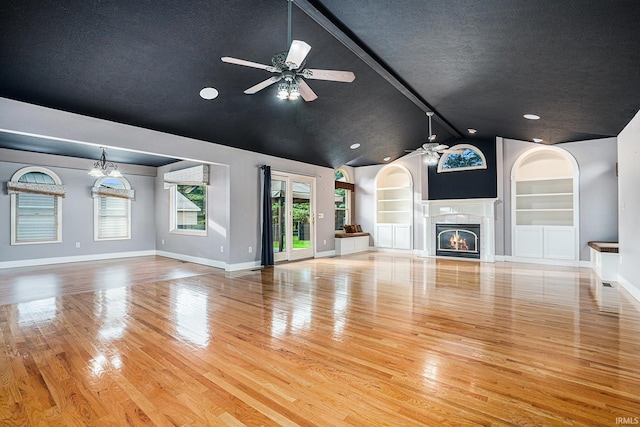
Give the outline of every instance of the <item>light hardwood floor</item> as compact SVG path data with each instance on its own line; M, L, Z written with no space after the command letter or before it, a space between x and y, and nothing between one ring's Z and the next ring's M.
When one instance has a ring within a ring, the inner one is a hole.
M591 270L520 264L427 259L379 253L363 254L290 263L263 270L233 273L157 257L21 269L0 270L0 408L0 425L43 425L112 426L141 425L178 426L238 425L371 426L560 425L613 426L640 418L640 317L638 304L621 287L603 288Z

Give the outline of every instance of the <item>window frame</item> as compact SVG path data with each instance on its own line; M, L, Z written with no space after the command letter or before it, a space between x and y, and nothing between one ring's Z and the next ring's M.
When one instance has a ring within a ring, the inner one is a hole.
M345 208L336 208L334 203L334 231L342 231L344 228L337 228L335 221L335 213L340 210L345 212L345 225L352 224L352 219L351 215L352 213L352 209L351 204L353 195L351 190L345 189ZM335 169L334 176L338 172L342 173L344 179L334 181L342 182L351 183L348 173L342 168ZM336 191L338 189L334 189L334 196Z
M170 183L169 188L169 233L172 234L196 236L206 237L208 234L208 224L209 210L208 197L209 199L208 190L208 185L204 183L196 186L203 186L205 198L204 202L205 208L205 226L203 230L183 229L178 229L177 226L177 202L176 202L178 191L177 189L178 185L195 185L193 184Z
M108 198L104 196L94 197L94 241L131 240L131 199L120 199L126 201L127 213L127 235L124 237L99 237L99 222L101 207L101 199ZM125 189L130 190L131 188L130 183L123 177L116 177L106 176L98 178L94 184L94 188L100 188L100 184L107 179L114 179L119 181L124 185Z
M480 157L482 161L482 165L471 166L455 168L444 168L444 164L449 156L453 154L459 154L455 153L448 152L441 156L438 163L437 172L440 173L474 170L487 169L487 164L486 159L484 155L481 150L474 146L470 144L458 144L449 148L448 150L465 150L469 149L475 153Z
M20 194L10 193L10 214L11 246L38 244L50 244L62 242L62 196L46 195L49 197L54 197L55 211L55 217L54 215L56 238L51 240L36 240L22 241L18 240L18 212L17 212ZM17 182L24 175L28 173L35 172L46 174L53 179L56 185L62 185L62 182L58 175L49 169L37 166L28 166L19 170L12 176L11 181Z

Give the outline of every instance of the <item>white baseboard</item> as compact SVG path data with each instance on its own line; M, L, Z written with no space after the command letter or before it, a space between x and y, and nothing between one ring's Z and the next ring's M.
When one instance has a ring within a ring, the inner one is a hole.
M145 256L152 256L156 255L156 250L149 250L147 251L124 252L114 253L84 255L65 257L44 258L13 261L0 262L0 269L38 266L47 265L78 262L95 261L111 259L136 257Z
M373 249L374 250L378 252L388 253L407 254L412 255L415 251L410 249L408 250L400 249L386 248L382 248L378 247Z
M328 251L316 252L315 257L315 258L319 258L330 257L336 256L336 252L335 250L332 250Z
M198 264L205 265L226 270L228 269L228 265L226 262L198 257L175 253L163 251L154 251L157 255L189 262L192 262Z
M498 262L506 262L508 257L503 255L495 255L495 261Z
M635 286L629 281L625 278L619 275L618 276L618 283L633 297L639 302L640 302L640 288Z
M517 263L539 264L548 265L562 266L575 267L580 267L580 261L564 260L545 259L539 258L524 258L509 256L505 256L505 261Z
M262 268L261 261L251 261L249 262L238 263L232 264L227 264L226 269L226 271L232 271L232 272L244 270L250 270Z

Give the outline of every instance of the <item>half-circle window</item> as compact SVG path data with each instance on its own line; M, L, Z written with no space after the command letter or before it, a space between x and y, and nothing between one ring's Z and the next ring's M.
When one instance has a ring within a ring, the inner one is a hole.
M475 146L468 144L459 144L450 148L440 158L437 169L438 173L443 172L448 172L470 170L483 169L487 169L486 159L483 153Z

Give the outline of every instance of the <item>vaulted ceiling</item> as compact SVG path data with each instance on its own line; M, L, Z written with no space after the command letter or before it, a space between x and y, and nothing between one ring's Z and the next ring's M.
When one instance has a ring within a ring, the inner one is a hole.
M29 103L328 167L380 164L387 155L393 160L420 146L428 136L427 110L435 111L433 130L439 143L450 143L459 138L493 139L497 136L525 140L539 138L548 144L616 136L640 108L640 4L637 0L595 1L540 0L536 1L490 0L434 1L294 0L291 37L311 44L306 67L353 71L357 77L352 83L306 80L319 98L311 102L278 100L276 84L250 96L242 91L271 76L268 71L224 63L220 57L229 56L269 65L275 53L287 50L287 0L241 0L187 1L73 0L64 1L4 0L0 16L0 96ZM77 144L46 144L39 140L0 134L0 147L85 156ZM214 86L220 95L211 101L200 98L199 90ZM158 158L123 158L131 163L158 164ZM522 117L529 112L542 117L532 122ZM476 135L468 135L468 128L478 129Z

